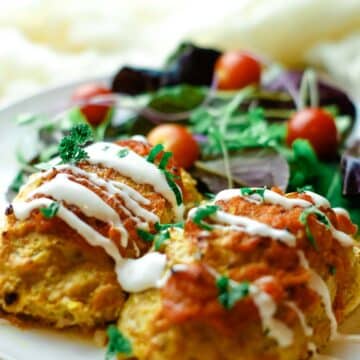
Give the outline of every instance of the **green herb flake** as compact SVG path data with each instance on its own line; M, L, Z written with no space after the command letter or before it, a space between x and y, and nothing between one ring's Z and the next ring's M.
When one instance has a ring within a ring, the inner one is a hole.
M153 242L155 237L155 235L145 230L138 228L137 231L138 236L144 240L144 241L149 242Z
M328 267L329 273L334 276L335 274L336 276L336 272L337 270L335 266L331 264L329 264Z
M249 293L249 283L245 282L237 283L233 281L226 276L221 276L216 280L216 284L218 289L218 299L219 301L225 309L230 309L240 300L246 297Z
M327 228L330 228L330 222L326 215L316 208L316 207L312 206L310 207L305 209L300 215L299 219L302 224L305 225L305 230L309 241L313 247L317 250L318 250L318 246L312 233L308 223L308 217L311 215L315 215L318 221L319 221L324 224Z
M44 218L49 219L55 217L58 212L60 207L59 203L55 202L52 202L48 207L44 207L40 208L40 211Z
M302 187L298 187L297 190L298 193L305 193L307 191L314 191L314 189L312 185L306 185Z
M174 192L177 204L177 205L181 205L183 202L182 195L181 191L178 186L175 182L174 179L174 175L168 171L167 170L163 170L164 174L165 174L166 180L169 186L172 190Z
M152 148L147 157L147 161L151 163L154 163L155 160L158 155L159 154L164 150L164 146L161 144L157 144Z
M130 341L119 331L115 325L111 325L107 328L108 342L107 349L105 359L107 360L111 360L116 358L117 354L123 354L129 356L132 354L132 346Z
M203 221L203 220L211 215L216 213L219 209L219 207L215 205L208 205L200 207L195 211L194 215L191 220L201 228L211 231L213 228L211 225Z
M121 149L118 153L118 157L122 158L126 157L129 153L129 149L125 148Z
M161 250L160 249L165 242L169 239L170 239L170 234L169 230L163 230L163 231L156 235L154 241L155 251Z
M170 159L173 155L173 153L171 152L165 152L163 155L159 164L159 168L163 170L165 169L168 164L168 163Z
M240 191L241 195L246 196L258 195L261 199L262 201L264 200L265 188L252 188L244 187L246 188L241 188Z
M16 193L18 193L21 187L24 183L26 178L23 170L20 170L12 181L10 185L10 189Z

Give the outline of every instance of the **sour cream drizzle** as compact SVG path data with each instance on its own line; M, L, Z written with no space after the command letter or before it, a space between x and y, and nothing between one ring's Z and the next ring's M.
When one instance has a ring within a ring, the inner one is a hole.
M228 189L222 191L215 197L214 202L222 200L228 200L235 197L242 197L252 202L259 203L263 202L276 205L279 205L286 209L290 209L297 206L299 207L306 208L313 206L320 208L329 208L330 204L327 199L311 191L305 191L306 194L312 198L313 203L302 199L295 199L287 197L270 190L264 189L263 199L259 194L246 195L242 193L240 189ZM341 245L346 247L354 244L353 238L347 234L334 228L331 224L329 230L331 231L332 235ZM346 210L337 208L333 209L337 213L346 214L349 216Z
M337 332L337 321L334 313L332 307L332 302L329 290L325 282L314 270L310 268L309 264L302 250L298 250L298 255L300 263L304 268L308 270L310 274L310 278L308 284L309 287L317 293L320 297L323 303L326 314L330 322L330 341L336 338L338 333Z
M304 314L301 310L296 304L296 303L289 301L288 300L285 304L293 310L299 318L300 324L302 327L305 335L309 337L313 335L313 328L308 325Z
M87 172L75 166L69 165L55 165L54 169L59 171L52 179L44 183L27 195L27 201L14 200L13 204L14 215L21 220L28 218L33 210L49 206L56 201L59 206L56 216L60 218L86 240L90 245L102 247L105 251L115 262L115 269L119 283L126 292L138 292L158 285L166 266L166 256L156 252L151 252L138 259L123 259L116 245L108 238L99 233L66 207L66 205L73 205L78 207L84 215L108 223L121 234L121 246L127 246L129 235L119 215L114 209L120 206L124 213L135 221L138 227L145 229L149 229L149 223L159 222L159 217L142 206L150 204L150 200L126 184L112 180L104 180L95 173ZM166 198L173 207L178 220L182 219L184 208L183 204L177 205L176 198L163 173L158 167L129 149L125 157L120 157L119 152L123 147L109 143L97 143L86 148L89 163L102 165L113 168L138 183L152 185L154 189ZM110 206L104 199L112 198L118 200L119 196L123 200L124 206L118 201L116 207ZM30 184L48 176L53 169L32 178ZM84 181L89 182L90 188L84 185ZM90 189L96 187L96 192Z
M262 283L265 283L272 280L272 276L267 276L259 279L252 285L250 285L250 295L258 309L262 322L262 326L264 331L269 330L268 336L274 338L278 343L280 347L285 347L290 346L293 342L294 335L292 330L283 322L273 317L277 310L277 306L272 297L268 294L260 289L259 285Z
M294 247L296 244L296 240L295 236L286 230L276 229L261 222L243 216L233 215L222 210L218 210L215 214L210 217L217 223L212 227L220 229L225 229L241 231L253 235L257 235L274 239L282 242L291 247ZM189 212L189 217L193 217L195 213L196 209Z
M89 217L93 217L104 222L109 222L120 232L121 236L122 246L126 247L128 243L128 233L123 224L117 212L104 201L94 192L82 185L69 179L69 175L63 173L59 173L50 181L45 183L29 194L30 198L38 194L51 196L53 199L77 206L81 210L83 214Z
M235 197L241 197L252 200L254 202L261 202L262 200L267 203L279 205L287 209L297 206L306 208L312 206L311 202L301 199L294 199L288 198L282 195L270 190L264 189L264 195L263 199L257 194L249 195L245 195L238 189L228 189L222 191L215 197L214 201L216 202L222 200L228 200Z
M118 145L110 143L99 142L91 145L85 149L89 156L87 161L92 164L98 164L115 169L125 176L130 178L140 184L148 184L152 186L154 190L164 196L172 206L176 215L177 221L182 219L184 211L184 205L182 204L178 205L173 191L169 185L164 174L155 164L148 162L145 158L130 150L125 157L119 157L118 155L120 150L127 149Z

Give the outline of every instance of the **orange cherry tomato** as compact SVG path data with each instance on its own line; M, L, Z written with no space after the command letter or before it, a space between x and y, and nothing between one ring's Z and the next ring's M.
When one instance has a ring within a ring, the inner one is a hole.
M200 153L198 145L191 133L183 126L175 124L163 124L156 127L150 131L147 138L151 145L162 144L165 150L173 153L174 160L177 165L186 169L191 167L198 158Z
M258 60L257 60L248 54L240 51L231 51L223 54L217 61L215 65L215 72L218 82L218 88L224 90L233 90L240 89L249 85L259 83L261 78L261 65Z
M319 157L324 159L333 157L336 154L338 142L338 136L334 118L327 112L320 108L306 108L295 113L289 120L287 128L287 144L291 145L295 140L300 138L308 140L311 144Z
M103 85L94 83L89 83L79 86L73 93L71 98L73 102L86 102L95 97L98 96L111 94L111 90ZM91 104L87 105L81 105L80 108L81 111L86 118L89 123L93 126L97 126L101 124L105 119L111 106L110 105Z

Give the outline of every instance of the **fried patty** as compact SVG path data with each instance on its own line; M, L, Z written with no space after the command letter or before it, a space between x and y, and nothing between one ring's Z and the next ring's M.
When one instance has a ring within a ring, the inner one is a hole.
M260 236L250 235L240 231L216 229L210 232L206 231L190 219L186 222L184 234L172 233L172 238L165 249L172 272L163 288L131 295L124 307L118 325L121 332L132 342L134 360L203 360L301 360L310 358L313 343L319 349L328 342L330 335L330 321L321 298L309 285L310 273L300 262L298 254L299 249L304 253L312 270L321 276L329 290L333 311L338 322L342 321L348 312L359 304L359 259L354 248L341 246L326 227L313 216L309 216L309 225L317 245L317 250L308 239L305 226L298 220L303 209L296 207L287 210L278 205L262 203L255 204L241 197L236 197L226 201L220 201L216 204L230 214L245 216L279 229L287 229L296 236L296 247L292 248L276 240ZM261 278L271 276L271 281L261 285L264 292L272 297L277 306L275 318L281 321L293 331L293 343L282 348L273 337L269 336L269 329L263 328L258 309L250 297L246 296L229 309L220 304L219 293L214 273L224 275L237 283L246 282L254 283ZM321 209L331 221L335 228L351 235L355 233L356 227L347 218L336 214L330 209ZM307 326L313 329L313 335L306 334L302 322L294 308L288 305L291 301L304 314ZM287 196L312 201L306 194L293 194ZM174 264L186 264L179 267Z
M114 262L102 248L89 245L81 236L58 217L46 219L38 209L33 210L29 218L22 221L16 219L10 206L7 211L5 227L2 232L0 243L0 307L4 315L12 315L29 323L38 322L60 328L73 326L90 329L102 326L109 322L117 320L127 296L121 289L114 271ZM84 161L76 165L81 169L107 180L114 180L128 185L150 200L149 204L143 207L157 215L162 223L175 222L175 213L166 199L149 185L136 183L112 169ZM151 245L138 236L135 222L120 209L116 209L129 234L128 246L123 247L109 225L93 218L86 218L77 207L67 205L75 214L101 234L113 240L117 245L122 256L126 258L135 258L147 252ZM187 206L199 201L200 197L190 176L181 169L174 168L170 162L168 170L178 177L177 182L183 192L184 201ZM18 196L18 200L25 200L29 193L65 170L52 169L45 178L37 177L24 187ZM120 145L127 146L141 155L145 155L151 150L149 145L134 141L123 141ZM72 180L91 188L92 184L78 176L74 176ZM110 199L104 199L109 205L113 205Z

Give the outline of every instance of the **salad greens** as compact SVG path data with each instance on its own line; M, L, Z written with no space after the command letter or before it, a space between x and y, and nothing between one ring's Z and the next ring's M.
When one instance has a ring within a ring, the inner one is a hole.
M327 161L320 160L309 142L302 139L295 140L290 148L286 143L287 129L286 120L310 97L310 102L321 107L333 115L341 140L338 151L342 151L344 142L352 127L356 113L354 104L344 92L315 75L314 71L288 71L278 66L271 66L263 75L262 86L250 86L234 91L218 91L213 78L215 62L222 53L214 49L201 48L189 43L183 43L169 58L161 69L140 69L126 66L119 70L112 82L113 99L107 100L111 102L112 108L105 121L96 127L86 127L87 121L79 108L74 108L52 119L28 114L19 119L19 124L38 127L42 148L37 157L30 162L21 159L21 170L10 186L11 196L17 192L29 173L35 170L34 165L60 155L63 162L72 162L87 158L82 146L88 141L115 140L137 134L145 135L157 124L165 122L176 122L188 127L201 147L201 155L190 172L198 180L200 189L203 193L216 192L228 186L263 187L277 186L286 191L295 191L310 184L314 191L328 198L332 205L347 208L353 220L360 225L360 210L357 204L358 194L354 199L345 195L350 194L349 189L360 183L357 177L358 155L344 154L341 169L337 158ZM153 162L158 154L162 153L158 166L163 172L176 197L179 205L182 200L173 176L165 168L172 154L159 147L154 147L147 160ZM343 174L353 174L349 181L343 184ZM127 156L123 150L118 156ZM59 147L56 145L64 135Z

